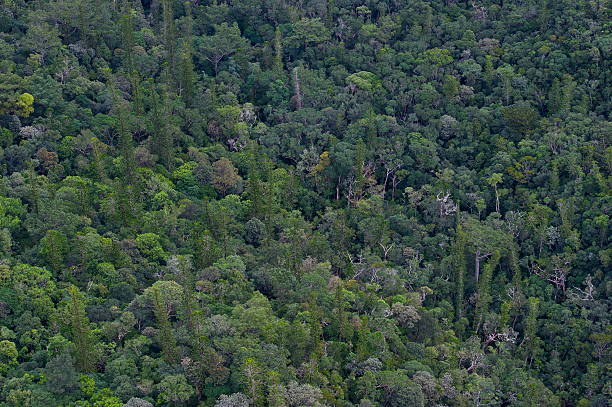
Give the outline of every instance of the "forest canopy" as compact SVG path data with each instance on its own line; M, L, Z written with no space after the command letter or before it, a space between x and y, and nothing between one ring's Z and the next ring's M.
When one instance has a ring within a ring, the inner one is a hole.
M0 407L442 407L493 406L608 407L612 384L611 272L612 147L610 141L612 35L609 4L602 0L190 0L4 0L0 6Z

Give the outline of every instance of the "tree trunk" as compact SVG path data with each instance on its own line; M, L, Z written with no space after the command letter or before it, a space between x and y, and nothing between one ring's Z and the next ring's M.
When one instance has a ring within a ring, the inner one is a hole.
M384 179L383 194L383 198L386 194L386 190L389 177L391 175L392 171L393 170L387 169L386 168L385 181Z
M478 283L480 271L480 261L481 259L480 254L480 250L478 250L476 251L475 260L475 277L476 283Z
M300 87L300 83L298 75L298 67L295 67L293 71L294 79L294 90L295 94L296 110L302 109L303 105L303 100L301 91Z
M496 186L496 184L494 188L495 188L496 202L496 212L499 213L500 213L500 204L498 191Z

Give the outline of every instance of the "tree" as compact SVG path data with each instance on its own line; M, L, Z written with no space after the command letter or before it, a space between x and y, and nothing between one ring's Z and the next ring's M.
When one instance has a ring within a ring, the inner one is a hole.
M362 199L364 192L364 188L366 184L366 179L365 168L366 152L365 145L361 139L359 139L357 144L356 149L354 164L354 190L350 192L352 192L351 197L349 197L349 202L353 201L356 202Z
M139 398L133 397L129 399L127 403L122 406L124 407L153 407L153 404L145 400Z
M284 386L281 384L279 374L273 371L268 374L267 397L266 402L269 407L284 407L287 403Z
M537 334L537 326L538 322L537 320L539 309L539 299L532 297L528 298L528 313L526 317L523 339L520 346L524 349L525 363L530 365L534 361L536 357L539 357L541 350L541 340Z
M252 244L256 246L260 245L261 241L265 234L265 224L260 220L256 218L251 218L245 225L245 239L247 243Z
M539 380L532 378L522 384L524 389L521 393L522 397L519 399L524 403L523 405L527 407L559 407L559 397L556 395Z
M501 80L503 88L505 104L508 105L510 102L510 98L512 90L513 90L512 85L512 79L514 76L514 70L510 65L505 65L500 67L495 71Z
M160 262L166 259L167 255L160 242L160 236L154 233L144 233L136 236L135 243L136 247L139 251L140 255L146 258L150 261L156 262Z
M174 2L170 0L162 0L163 34L164 46L166 54L165 57L165 61L167 65L167 73L166 71L167 78L166 82L168 85L172 85L176 76L176 42L177 36L174 18L174 11L173 6Z
M240 375L240 381L248 396L251 404L258 406L262 405L264 401L263 397L264 393L263 380L261 367L258 361L253 358L246 358L242 363Z
M503 175L500 173L493 173L491 176L486 179L487 183L492 186L493 186L495 192L496 202L496 212L500 212L499 192L498 191L497 186L502 180Z
M309 45L327 41L330 39L330 32L322 21L318 18L302 18L292 24L291 34L287 38L289 42L295 46L303 46L304 49L307 49Z
M476 333L479 331L480 327L483 322L493 298L491 294L491 283L493 276L493 271L498 264L500 259L500 253L497 249L485 266L482 277L478 283L477 300L474 313L474 332Z
M173 331L171 322L169 318L169 311L167 303L163 299L159 286L154 288L153 289L153 299L154 313L158 323L159 335L159 341L162 346L162 352L164 360L168 363L175 363L178 357L176 346L176 338Z
M275 52L273 64L273 69L277 75L282 74L284 66L283 65L283 57L284 57L282 32L279 25L275 28L274 49Z
M242 179L238 174L237 170L229 159L223 157L216 161L212 164L213 168L213 172L212 183L216 190L224 196L231 190L236 189Z
M218 67L220 62L225 58L244 48L249 47L249 42L241 36L240 30L236 22L232 25L226 23L222 23L214 26L214 35L210 36L200 37L196 42L199 50L204 54L206 59L213 64L215 75L218 74Z
M481 261L489 257L498 249L501 253L505 252L511 239L509 235L504 231L490 226L470 217L463 219L463 227L466 237L466 245L474 255L474 272L476 284L478 283L480 274L480 267Z
M18 352L15 343L11 341L7 340L2 340L0 343L0 374L5 375L10 368L18 364L17 360Z
M89 324L89 319L85 312L85 306L82 295L74 285L68 289L69 299L66 310L71 333L71 338L74 346L73 350L75 366L80 372L94 372L98 358L95 346L95 339Z
M249 398L245 394L241 393L235 393L230 395L221 395L217 401L214 407L249 407L250 403Z
M537 111L526 103L519 103L503 108L502 113L505 121L509 130L515 133L526 134L533 130L537 127L540 117Z
M132 98L132 103L135 112L142 114L144 110L141 88L141 78L135 63L136 57L135 53L136 41L134 30L136 11L131 8L128 1L124 1L122 9L122 15L119 22L122 42L122 47L125 53L124 63L128 72L130 80Z
M78 386L78 375L74 367L75 361L69 352L61 352L50 360L45 366L46 376L46 385L50 392L57 394L67 393L75 390Z
M466 257L465 259L466 241L465 233L463 230L463 226L459 223L456 228L456 235L453 247L453 259L452 263L455 268L455 307L457 320L463 316L464 298L464 284L465 274L467 270Z
M381 82L375 74L367 71L361 71L350 75L346 77L345 81L349 86L353 93L358 89L368 92L373 92L377 87L381 86Z
M359 380L366 388L363 390L375 392L375 397L382 405L392 407L401 407L406 406L423 407L425 403L423 394L419 386L411 380L401 371L395 371L386 370L374 373L373 377L376 383L370 384L366 384L365 379L370 375L365 375Z
M321 390L318 388L308 384L299 384L295 382L291 382L286 386L285 393L286 402L288 406L296 407L300 406L318 406L323 399Z
M119 137L119 149L122 160L122 174L126 183L131 186L134 187L136 183L136 160L134 150L134 146L132 134L130 128L128 105L126 102L121 101L116 101L115 109L117 120L117 130Z
M561 104L562 104L561 100L562 96L561 84L558 78L555 78L553 81L548 93L548 100L547 105L549 114L554 114L558 113L561 109Z
M296 110L303 108L303 95L301 89L299 74L299 67L295 67L292 72L293 72L294 95L292 98L293 105L294 105Z
M24 47L34 52L34 54L39 60L41 64L46 64L52 61L54 56L58 54L62 46L62 43L60 38L61 34L55 24L49 24L48 22L40 20L30 26L25 36L22 40Z
M167 168L171 170L174 164L173 159L174 142L176 129L172 120L172 105L170 95L167 88L163 86L159 89L151 89L151 97L152 107L151 112L152 118L151 122L153 126L152 130L153 138L153 152L157 154L162 164Z
M26 212L26 206L22 204L21 200L17 198L12 198L0 196L0 228L6 228L10 230L15 229L21 224L21 219Z
M55 230L48 230L40 242L40 247L39 251L51 269L57 273L60 271L64 264L64 260L65 256L68 251L68 238L62 233Z
M435 48L431 48L424 52L423 52L422 56L425 71L429 74L430 78L436 79L440 76L440 72L443 67L453 62L453 58L450 54L450 51L447 49Z
M539 204L533 204L528 213L527 219L529 228L535 233L538 245L538 255L542 254L543 247L546 236L546 231L550 223L551 218L554 212L548 206Z
M189 400L194 394L194 388L188 384L184 375L180 374L174 375L167 376L156 386L160 392L161 399L167 402L177 405L181 404Z
M186 15L185 18L185 28L183 34L181 51L179 55L179 72L178 91L187 106L192 106L193 102L195 82L196 78L194 70L193 57L193 27L192 6L192 2L185 2L184 5Z
M566 112L570 109L575 87L575 83L570 75L563 75L563 85L558 77L554 79L548 94L548 110L549 114L556 114Z
M33 104L34 102L34 98L30 93L24 92L26 85L24 79L13 73L0 73L0 114L13 114L22 117L28 117L34 110Z
M442 92L446 98L452 98L456 96L459 92L460 88L460 82L455 76L451 75L444 75L444 81L442 87Z

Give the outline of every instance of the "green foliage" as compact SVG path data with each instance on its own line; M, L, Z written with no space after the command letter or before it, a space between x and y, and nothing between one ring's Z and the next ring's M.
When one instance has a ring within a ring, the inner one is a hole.
M0 197L0 228L14 229L18 227L21 221L21 217L26 213L26 208L19 199L6 197Z
M214 26L214 35L210 36L206 36L196 39L196 45L204 58L213 64L215 73L218 73L218 68L219 64L223 59L248 46L248 41L241 36L240 30L237 24L229 24L225 22Z
M188 384L184 375L171 375L166 377L159 383L158 387L160 391L160 399L164 402L169 402L174 404L183 403L193 396L194 392L193 387Z
M525 134L535 129L538 123L539 115L535 109L525 104L515 104L515 105L507 107L503 109L503 117L509 129L514 132Z
M566 406L603 406L608 402L610 383L610 207L611 147L608 14L603 1L289 1L285 0L98 2L92 0L10 1L0 8L0 407L206 407Z
M319 18L302 18L291 25L291 33L288 37L288 41L298 46L303 45L305 49L310 45L320 43L330 39L330 32L324 24Z
M29 93L19 91L25 88L24 79L15 74L2 72L0 75L0 90L2 94L0 98L0 114L13 114L22 117L27 117L34 112L34 97Z
M44 237L41 239L40 246L40 253L52 270L56 272L59 272L63 266L65 257L68 250L68 240L66 236L60 232L55 230L48 230Z
M0 343L0 374L4 374L12 367L18 364L17 360L18 354L15 343L11 341L6 340L2 340Z
M361 90L372 92L377 87L381 84L380 80L373 73L365 71L361 71L350 75L345 79L348 84L356 87Z
M160 238L157 234L153 233L146 233L136 236L135 240L136 246L142 256L147 258L154 262L164 260L167 256L160 242Z
M94 371L98 356L95 347L95 339L90 327L90 322L85 312L85 305L83 301L82 295L75 286L71 286L68 291L70 298L65 310L69 325L73 344L73 351L75 367L82 372L90 372Z

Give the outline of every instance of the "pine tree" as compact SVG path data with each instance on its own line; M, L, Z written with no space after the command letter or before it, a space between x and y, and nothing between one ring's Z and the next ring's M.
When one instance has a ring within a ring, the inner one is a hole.
M133 30L134 25L132 11L128 1L124 0L122 5L121 16L119 20L120 34L121 36L122 48L125 54L124 62L128 72L131 72L134 68L133 51L135 40Z
M350 340L353 335L353 331L348 318L348 314L346 310L346 306L342 296L341 280L338 280L337 285L335 292L334 305L334 323L337 329L338 338L345 341Z
M97 138L93 137L91 141L92 149L92 153L93 159L92 165L95 170L96 175L98 181L103 182L107 181L107 177L106 172L104 168L103 157L104 157L103 153L108 146L102 142Z
M195 284L195 277L193 271L192 261L190 256L176 256L176 273L174 277L175 281L182 287L181 310L181 317L182 321L187 327L190 339L194 339L196 335L194 324L195 300L194 296Z
M296 66L293 70L294 97L293 98L295 110L299 110L299 109L303 108L303 96L301 90L301 84L299 76L299 67Z
M129 115L127 102L122 101L117 103L115 108L116 112L119 137L119 148L123 166L122 171L123 181L131 186L135 186L136 182L136 160L134 150L134 146L133 137L129 127Z
M309 316L309 321L308 321L310 336L310 361L317 362L324 353L324 346L322 338L323 332L321 325L321 321L323 318L323 314L317 303L316 293L313 291L310 296L308 304Z
M287 404L285 394L279 374L274 371L272 371L267 374L267 397L266 402L269 407L285 407Z
M117 191L118 201L117 206L122 224L126 225L136 218L137 214L138 191L137 184L136 168L137 168L133 142L132 134L129 128L129 118L126 101L116 102L115 108L117 120L117 128L119 139L119 150L122 161L122 167L121 178L117 183Z
M117 213L122 224L127 225L136 217L137 197L138 191L136 187L136 162L132 135L130 129L128 110L128 103L119 99L117 90L113 82L110 70L106 70L105 74L109 85L112 98L114 114L116 118L116 130L118 134L119 153L122 159L121 178L117 183Z
M484 71L484 79L486 86L487 90L491 90L494 76L494 70L492 61L492 57L490 55L486 55Z
M376 115L373 108L371 99L370 101L370 105L367 112L367 120L366 141L369 147L376 151L377 141L377 136Z
M518 293L520 293L522 289L522 276L519 262L518 261L518 247L511 247L510 251L510 263L512 271L512 285L514 286Z
M495 251L490 259L485 266L482 274L478 282L477 301L475 308L474 319L474 333L478 332L488 310L492 300L491 289L491 283L494 270L500 259L500 251Z
M551 162L551 167L548 184L549 185L549 189L551 192L551 194L556 194L558 190L560 182L559 171L559 164L557 160L555 160Z
M525 363L531 365L534 359L540 352L541 340L537 335L537 318L539 310L539 299L532 297L530 297L528 301L528 314L525 322L524 337L521 345L524 349L525 353Z
M263 406L265 401L264 396L263 380L261 367L259 362L253 358L249 357L243 361L241 372L241 381L246 393L249 397L253 406Z
M120 28L122 47L125 53L124 64L130 81L132 100L134 107L134 111L141 115L144 111L144 103L142 99L140 79L140 75L138 71L135 67L134 58L134 48L135 44L134 27L134 11L130 6L129 1L125 0L122 6L122 15L120 18Z
M165 361L171 364L177 361L176 339L173 331L171 322L169 318L168 311L159 291L159 289L154 289L154 313L158 323L159 335L159 341L162 347L162 355Z
M505 103L505 105L510 105L511 96L513 89L512 83L512 79L514 76L514 69L510 66L506 65L498 68L497 72L502 84Z
M548 98L547 105L549 114L554 114L558 113L561 109L562 102L561 99L562 94L561 89L561 85L559 79L555 78L552 83L551 87L548 93Z
M499 328L503 331L508 328L510 319L510 313L512 309L512 305L511 301L503 301L500 307L500 317Z
M335 8L336 10L335 0L327 0L326 21L326 23L328 28L332 28L334 23L334 18Z
M226 207L221 204L217 204L213 206L209 206L210 222L213 233L216 241L220 243L223 258L227 258L229 254L229 245L230 241L229 226L231 221L229 211Z
M261 220L264 224L264 232L262 238L262 242L265 246L269 243L270 231L273 230L273 216L280 208L279 195L278 191L275 191L274 186L270 180L272 177L272 170L274 166L271 159L260 149L256 143L252 143L249 148L248 171L247 185L245 189L245 193L251 204L250 216Z
M40 240L40 254L42 255L46 262L54 272L59 273L64 264L64 258L69 249L67 236L60 232L55 230L48 230L44 237Z
M196 80L195 76L193 60L193 21L191 7L192 2L185 2L184 5L186 15L185 18L185 28L183 33L182 48L179 58L179 87L182 98L188 107L192 106L193 102L194 90Z
M197 269L203 269L210 266L222 256L222 252L213 236L209 230L205 229L193 234L194 258L194 262ZM208 207L208 203L204 202L205 207Z
M283 73L283 54L282 33L280 27L281 26L277 26L275 31L274 48L275 54L273 64L273 70L275 74L280 78Z
M576 85L571 76L569 75L564 75L563 81L563 85L561 94L560 107L560 111L565 113L569 111L572 106L572 102Z
M85 311L85 305L81 294L75 286L71 286L68 290L70 297L67 310L73 345L73 351L75 362L75 367L82 372L91 372L95 371L95 367L97 360L97 356L95 348L95 341L90 326L90 322Z
M265 189L266 191L266 183L262 181L257 171L255 170L248 175L246 190L245 188L246 195L251 203L250 208L250 215L260 219L264 219L267 211L266 198Z
M366 151L365 144L363 140L359 139L356 146L355 160L354 164L355 182L355 187L354 196L355 201L360 200L363 196L364 189L366 180L365 177L364 168L366 156Z
M176 70L176 29L174 19L174 15L173 0L162 0L162 23L164 46L166 54L165 56L166 70L165 74L166 76L166 82L169 86L174 87L174 81Z
M465 252L465 234L462 225L458 224L457 226L456 237L453 249L453 263L456 272L455 279L455 307L457 320L463 316L464 300L464 281L467 270L467 266Z
M152 118L151 122L153 126L152 130L153 134L153 152L158 155L160 161L168 170L172 170L174 140L171 122L171 113L170 96L165 86L162 86L160 91L153 89L151 90L152 110L151 109Z

